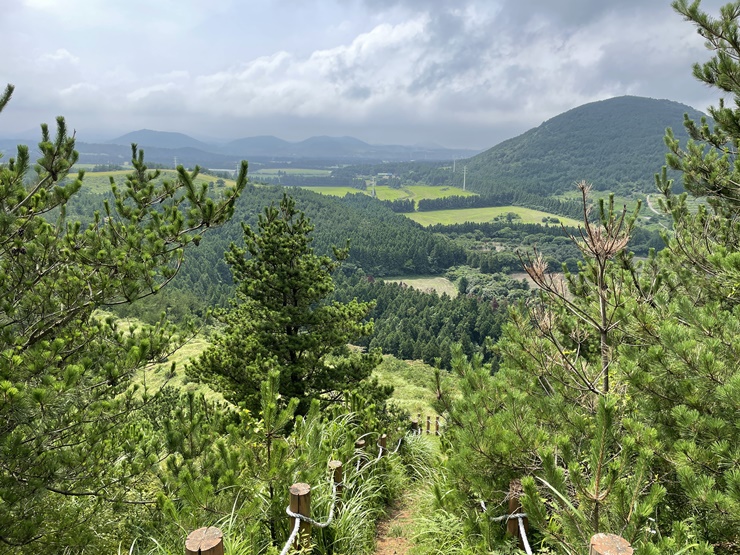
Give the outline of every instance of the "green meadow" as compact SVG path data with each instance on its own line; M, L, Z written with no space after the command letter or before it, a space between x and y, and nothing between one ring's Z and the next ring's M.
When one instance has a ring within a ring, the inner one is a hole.
M399 188L392 188L388 186L375 186L376 197L381 200L412 199L416 201L423 199L431 199L442 198L452 196L474 196L477 194L454 187L444 187L420 185L412 185ZM368 185L368 189L364 191L349 187L303 187L307 189L322 194L336 196L344 196L347 194L355 194L360 193L368 195L372 195L372 185Z
M125 177L131 173L131 169L106 172L86 172L83 182L83 189L95 193L105 193L110 191L110 178L112 177L118 186L122 185L125 181ZM216 183L220 178L205 174L201 174L195 180L196 184L207 183L212 182ZM173 169L164 169L159 171L161 171L162 179L175 179L177 172ZM235 180L225 179L225 187L233 187L235 184Z
M447 225L468 222L482 223L489 222L500 216L504 216L511 211L521 217L517 219L511 223L541 223L544 217L557 217L563 225L577 227L579 222L573 219L554 215L546 212L515 206L504 206L502 207L495 207L460 209L419 212L404 214L409 218L426 227L437 224Z
M250 175L256 176L260 176L260 175L273 177L279 174L284 174L300 176L329 176L332 170L307 168L263 168L265 169L250 170Z
M438 295L446 294L454 299L458 294L458 290L454 283L446 278L437 276L421 277L402 277L391 277L383 278L383 281L391 283L403 283L418 290L423 291L434 290Z
M437 413L433 407L436 398L434 368L420 361L403 361L389 355L384 355L383 361L373 372L373 376L378 378L380 383L393 386L394 390L391 400L398 407L409 412L411 415L422 414L422 419L428 415L435 417ZM446 388L454 390L455 376L447 372L441 372Z

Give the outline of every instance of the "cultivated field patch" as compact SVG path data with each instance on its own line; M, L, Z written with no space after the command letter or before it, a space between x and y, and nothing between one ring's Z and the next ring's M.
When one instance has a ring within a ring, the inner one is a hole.
M483 223L492 221L498 217L505 217L509 212L517 214L519 218L512 220L512 224L523 223L543 223L543 218L558 218L563 225L575 227L580 223L576 220L541 211L515 206L458 209L409 213L405 215L423 226L439 224L447 225L466 222Z
M83 181L83 190L89 191L95 193L105 193L110 191L110 178L112 177L118 186L123 186L126 177L133 171L130 169L105 172L86 172ZM205 174L199 174L195 181L196 184L208 183L213 182L215 187L220 178ZM162 169L160 179L165 179L174 180L177 172L173 169ZM235 186L235 181L231 179L222 179L226 188ZM74 178L74 173L69 175Z
M458 290L454 283L446 278L437 276L423 277L405 277L395 277L383 278L383 281L394 283L402 283L421 291L433 291L440 295L445 294L453 298L458 295Z

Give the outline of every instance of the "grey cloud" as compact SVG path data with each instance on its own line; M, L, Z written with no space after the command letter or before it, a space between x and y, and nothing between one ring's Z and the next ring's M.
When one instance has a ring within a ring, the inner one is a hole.
M699 103L713 94L691 80L690 64L707 56L690 27L671 11L668 1L624 0L618 3L587 0L358 0L280 0L279 7L296 8L282 18L271 1L259 2L247 13L240 1L220 15L230 31L234 21L250 20L246 34L227 33L217 24L200 28L195 40L188 31L205 17L201 8L190 13L191 3L177 4L182 12L166 30L166 50L158 39L144 40L144 33L157 27L156 17L127 41L122 31L101 42L110 28L97 26L84 33L64 33L62 28L41 33L21 9L9 12L18 21L0 20L0 48L19 54L0 59L0 74L18 85L17 97L0 119L0 128L27 128L63 112L82 129L114 127L123 132L139 127L232 137L269 133L293 140L316 134L351 135L373 142L406 142L433 141L450 146L488 146L580 104L618 94L636 94ZM123 10L115 24L120 29L138 29ZM59 58L42 69L35 63L45 55ZM711 12L724 0L704 1ZM258 52L247 47L249 43L268 45ZM298 25L310 28L296 40ZM81 7L94 0L71 0ZM91 15L91 22L100 20L100 10ZM330 29L345 29L335 36ZM83 9L75 17L85 18Z

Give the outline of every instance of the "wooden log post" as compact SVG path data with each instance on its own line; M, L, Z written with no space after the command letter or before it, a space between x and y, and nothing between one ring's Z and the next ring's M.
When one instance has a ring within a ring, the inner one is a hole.
M386 435L385 433L380 435L379 442L378 442L380 450L380 457L384 456L387 452L386 446L387 444L387 433Z
M429 415L427 415L426 424L426 434L428 435L430 434L431 424L431 416Z
M289 487L290 498L289 507L291 512L303 515L310 518L310 485L305 483L295 483ZM301 520L299 530L294 542L294 549L299 550L310 548L311 542L311 523ZM295 521L292 521L291 532L295 525Z
M203 527L191 532L186 538L185 547L185 555L224 555L223 533L219 528L213 527Z
M366 462L366 458L364 449L366 443L364 439L360 439L355 441L355 447L356 451L359 451L358 455L357 468L358 471L363 468Z
M436 416L435 427L435 435L438 436L440 435L440 417L438 416Z
M337 498L341 497L343 489L343 466L341 461L335 460L331 460L328 464L329 468L333 474L333 483L335 484L337 493Z
M591 537L589 555L632 555L634 551L629 542L623 538L614 534L598 533Z
M418 419L416 419L412 418L411 423L411 431L412 435L416 435L418 432L419 427L419 423Z
M508 497L508 511L510 515L523 512L520 500L522 489L520 479L510 481L510 485ZM523 538L521 536L519 529L518 519L514 518L510 518L507 522L507 536L518 537L519 548L523 550L524 548ZM528 531L528 520L525 516L523 519L524 528L525 532Z

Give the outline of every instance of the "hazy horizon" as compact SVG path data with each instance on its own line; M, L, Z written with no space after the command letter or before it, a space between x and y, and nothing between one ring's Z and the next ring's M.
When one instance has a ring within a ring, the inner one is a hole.
M691 65L709 58L701 37L665 3L634 0L605 4L582 0L466 0L452 4L439 0L256 0L248 5L234 0L163 0L153 4L139 0L105 4L88 0L17 0L5 9L0 26L0 45L13 54L0 60L0 76L17 87L14 99L0 117L0 137L38 136L38 125L63 114L82 142L110 139L141 128L182 133L205 142L268 135L295 142L314 136L351 136L371 144L437 144L446 148L484 149L519 134L560 113L586 103L627 94L676 101L704 111L718 95L692 78ZM723 1L702 2L713 15Z

